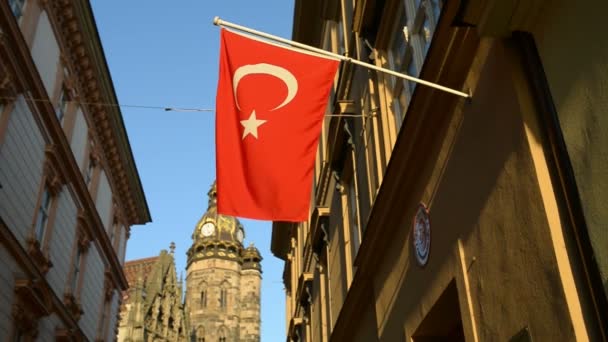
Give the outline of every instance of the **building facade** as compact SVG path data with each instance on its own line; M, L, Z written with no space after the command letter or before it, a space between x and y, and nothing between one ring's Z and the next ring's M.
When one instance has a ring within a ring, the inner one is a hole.
M246 248L242 246L245 236L244 228L237 218L218 214L216 204L216 187L214 183L208 194L208 209L196 225L192 236L193 242L187 253L185 292L182 297L182 281L177 281L173 256L173 245L170 253L162 251L160 256L126 262L125 269L131 288L125 293L121 316L118 341L151 341L179 341L260 342L261 259L260 253L252 244Z
M125 263L124 270L130 287L123 295L117 340L120 342L125 341L159 341L186 342L190 341L187 324L184 313L183 302L183 288L181 278L178 282L174 256L175 245L171 243L170 253L163 249L157 257L134 260Z
M128 286L122 267L131 225L149 223L150 216L119 109L82 103L113 103L117 102L89 3L81 1L8 0L0 2L0 337L12 341L114 341L121 293Z
M601 17L608 5L600 1L442 1L438 0L336 1L295 1L293 39L470 93L472 99L463 99L384 74L344 63L336 77L327 114L349 114L326 117L317 154L310 219L300 224L273 222L272 253L284 261L287 341L602 341L607 339L608 293L607 223L608 123L605 83L608 78L608 42L601 37L605 24Z

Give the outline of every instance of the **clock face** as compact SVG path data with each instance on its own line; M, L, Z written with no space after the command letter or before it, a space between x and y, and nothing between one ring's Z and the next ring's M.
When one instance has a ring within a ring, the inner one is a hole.
M430 218L428 210L423 204L420 204L414 219L413 226L413 238L414 249L417 261L423 267L428 261L430 250L431 237L430 224Z
M242 230L238 229L240 230L237 230L237 239L241 244L243 241L244 235Z
M209 222L207 222L202 226L201 231L202 236L206 237L211 236L214 232L215 227L213 223Z

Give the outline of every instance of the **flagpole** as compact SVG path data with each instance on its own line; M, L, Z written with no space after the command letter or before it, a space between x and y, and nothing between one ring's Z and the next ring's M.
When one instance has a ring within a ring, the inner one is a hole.
M213 21L213 25L232 28L268 39L276 41L306 50L314 52L343 61L365 67L377 71L385 73L433 88L466 98L472 98L470 94L463 92L427 81L405 74L388 69L380 67L349 57L330 52L322 49L283 38L233 23L225 21L216 16Z

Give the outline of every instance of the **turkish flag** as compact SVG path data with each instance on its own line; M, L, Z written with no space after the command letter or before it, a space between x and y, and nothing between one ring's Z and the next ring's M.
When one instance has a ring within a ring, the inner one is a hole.
M222 214L264 220L300 222L308 219L314 166L319 137L331 87L340 61L264 42L222 29L221 36L219 79L216 101L216 167L218 212Z

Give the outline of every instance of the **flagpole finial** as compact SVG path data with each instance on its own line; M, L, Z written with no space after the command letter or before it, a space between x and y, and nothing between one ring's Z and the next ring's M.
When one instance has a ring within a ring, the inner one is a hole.
M215 16L213 20L213 24L217 26L221 25L220 24L221 18L220 20L219 16Z

